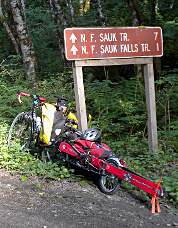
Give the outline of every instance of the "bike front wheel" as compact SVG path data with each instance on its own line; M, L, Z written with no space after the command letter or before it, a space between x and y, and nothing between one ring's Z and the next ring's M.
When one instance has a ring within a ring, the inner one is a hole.
M14 148L14 146L18 144L20 145L22 149L27 149L30 145L30 143L32 139L32 119L31 115L27 112L23 112L19 114L18 114L12 123L12 124L9 131L8 142L8 148Z
M99 182L99 186L101 191L105 194L114 194L120 186L121 182L121 179L118 177L112 174L107 172L108 171L103 170L102 176L100 177ZM107 163L113 166L118 167L118 165L116 161L111 158L107 160Z

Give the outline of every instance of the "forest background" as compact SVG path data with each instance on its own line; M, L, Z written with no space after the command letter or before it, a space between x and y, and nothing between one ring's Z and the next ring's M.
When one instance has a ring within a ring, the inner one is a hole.
M69 101L68 111L75 111L75 99L73 78L71 62L65 59L63 34L64 28L75 27L98 27L154 26L161 27L163 31L163 46L164 53L161 58L154 58L154 66L158 131L159 149L156 153L148 153L147 130L147 114L145 96L144 79L141 66L124 66L84 68L84 81L87 111L93 117L89 127L97 127L102 133L104 142L109 145L118 156L124 157L128 165L137 172L152 180L158 181L159 177L163 175L163 185L168 193L168 199L175 205L178 201L178 188L176 180L178 176L177 169L178 161L177 156L178 140L178 122L177 118L178 106L177 70L176 66L178 45L176 41L178 36L177 21L177 2L173 0L111 0L34 0L0 0L0 119L0 166L12 172L19 172L26 176L37 175L53 178L71 177L71 173L64 168L59 168L57 162L47 166L41 162L37 155L32 155L30 151L12 150L7 150L7 141L8 131L14 117L20 112L29 110L31 103L30 99L24 97L22 106L15 98L18 90L32 94L38 94L46 98L48 102L55 102L54 95L67 97ZM126 184L122 186L135 191L139 190Z

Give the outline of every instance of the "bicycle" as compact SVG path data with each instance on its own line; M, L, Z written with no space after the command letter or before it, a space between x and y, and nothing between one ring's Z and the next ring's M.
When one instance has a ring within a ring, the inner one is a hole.
M8 142L8 149L13 148L16 143L20 144L21 148L25 149L29 148L30 144L34 140L34 136L38 136L40 132L41 124L41 118L38 116L36 116L36 109L40 109L46 99L41 97L38 95L32 95L22 92L18 91L18 99L19 103L23 103L21 100L21 95L22 95L33 98L34 99L32 107L30 111L26 112L22 112L18 114L15 118L12 123L9 131ZM41 101L40 103L38 102Z
M87 161L88 155L88 147L86 155L81 153L77 150L82 160L73 158L64 153L61 154L62 151L59 148L62 142L66 142L70 143L71 142L82 135L82 134L77 128L73 127L78 125L74 120L67 118L69 117L64 117L64 129L62 134L56 141L49 145L45 144L40 141L41 121L40 117L36 115L36 109L40 109L44 104L45 98L40 97L39 95L32 95L22 92L18 91L18 99L19 103L23 103L20 98L22 95L33 98L33 104L31 110L27 112L22 112L17 115L12 123L9 133L8 142L8 147L12 149L16 143L20 144L21 149L26 149L30 147L33 140L35 142L35 146L39 149L39 153L41 153L41 159L43 162L47 160L52 162L51 155L51 150L49 154L49 150L55 149L55 153L59 155L60 159L69 162L89 171L99 174L97 170L93 169L93 165L91 163L89 158ZM113 175L108 174L106 175L100 175L100 187L103 192L107 194L114 193L120 185L120 180L118 177L114 177ZM57 97L57 103L56 108L64 113L66 111L65 107L61 104L67 99L65 98ZM117 161L111 159L107 161L112 165L117 166Z
M38 147L40 156L41 154L41 159L43 162L46 161L46 156L48 161L52 162L52 160L49 153L49 148L52 147L56 147L57 143L60 139L59 137L52 143L47 144L42 142L40 139L41 125L41 117L36 115L36 109L41 109L46 99L41 97L38 95L32 95L22 92L18 91L17 95L19 103L23 103L21 100L21 95L22 95L33 98L33 104L31 110L27 112L22 112L18 114L15 118L12 123L9 131L8 142L8 149L12 148L17 144L19 144L22 149L28 149L30 146L32 149L32 142L34 142L34 146ZM56 109L57 110L65 114L67 106L65 101L69 100L66 98L61 97L57 96L53 96L57 98L57 101L55 105Z
M28 112L23 112L17 115L11 126L8 139L8 146L9 148L13 147L13 142L19 142L23 150L24 149L28 148L36 135L35 145L39 147L41 151L41 160L45 159L44 149L47 149L47 156L49 161L51 160L48 149L52 147L55 149L55 153L66 162L74 165L80 168L99 175L99 186L101 191L106 194L112 194L118 190L122 180L123 180L145 191L153 196L152 201L153 208L152 213L154 213L154 202L158 199L155 197L162 197L166 196L165 190L160 186L161 178L158 184L147 179L130 170L121 158L118 158L114 152L105 144L101 140L101 132L98 130L93 128L85 130L84 132L80 132L77 128L73 127L78 124L75 121L62 116L66 109L63 104L66 98L57 97L57 102L54 109L58 111L57 116L56 123L54 122L52 128L57 124L61 124L55 129L61 132L54 138L50 138L50 144L43 144L40 136L41 126L41 118L36 115L36 109L46 105L43 103L46 99L36 95L31 95L18 91L18 101L22 103L20 96L22 95L34 98L32 109ZM160 212L159 206L158 211ZM51 133L52 136L53 131Z

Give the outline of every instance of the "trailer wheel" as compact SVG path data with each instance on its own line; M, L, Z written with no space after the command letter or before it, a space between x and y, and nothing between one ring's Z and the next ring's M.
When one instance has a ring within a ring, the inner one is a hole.
M101 191L105 194L114 194L120 186L121 183L121 179L118 177L112 174L107 172L108 171L103 170L103 172L99 179L99 187ZM116 161L112 159L108 159L107 162L107 163L116 167L118 167L118 165Z

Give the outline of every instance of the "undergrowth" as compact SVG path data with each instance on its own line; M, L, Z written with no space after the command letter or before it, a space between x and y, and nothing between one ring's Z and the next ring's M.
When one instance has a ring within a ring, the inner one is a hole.
M103 142L107 144L119 157L123 157L129 168L140 175L156 182L162 177L161 185L167 192L169 201L174 204L178 204L178 187L177 183L178 173L177 174L178 158L177 153L178 143L177 100L178 96L176 75L173 73L168 73L156 81L156 96L157 110L158 128L159 150L155 153L148 153L147 130L147 114L144 93L144 82L142 76L136 76L128 80L121 78L119 83L113 82L106 80L101 82L96 80L90 81L86 78L85 84L87 111L92 115L92 120L90 126L98 128L102 133ZM16 115L24 110L29 111L31 104L31 100L26 97L22 97L24 103L20 105L15 97L18 90L32 94L38 94L43 97L47 98L47 102L55 102L54 95L67 97L69 106L68 110L75 107L72 73L70 72L65 75L59 75L51 76L50 80L42 80L34 89L29 89L26 82L23 77L23 72L4 69L0 74L0 137L0 167L12 173L21 173L25 179L32 175L38 175L44 178L61 179L68 178L71 180L79 180L73 173L73 169L68 170L61 162L57 161L53 163L45 163L41 162L38 152L32 154L30 151L23 151L18 146L12 150L8 150L7 145L8 132L11 124ZM148 194L131 185L123 182L122 186L133 191L141 192L147 198Z
M53 163L49 162L42 162L39 157L39 154L36 152L33 156L30 150L22 150L18 144L15 145L13 149L8 149L7 147L8 127L1 124L0 125L0 131L1 135L0 142L0 167L5 169L12 174L18 173L24 175L28 178L29 176L33 176L37 175L42 177L44 179L50 178L51 179L56 179L60 180L62 179L71 177L71 176L74 171L73 169L67 169L62 162L57 161Z
M161 185L167 191L168 195L167 199L176 206L178 202L177 175L177 153L173 151L165 153L164 151L160 150L156 153L150 153L149 154L145 139L145 143L141 142L136 144L131 141L128 143L121 142L119 143L110 141L106 142L116 153L119 157L123 157L126 163L131 170L148 179L157 183L162 176L162 179ZM9 127L0 123L0 131L1 135L0 142L0 167L5 169L12 174L18 173L23 175L22 178L23 181L27 179L31 176L37 175L44 179L47 178L61 180L67 179L71 181L79 181L80 183L84 182L87 183L87 180L82 181L83 176L75 176L73 173L75 169L68 169L62 164L60 160L56 161L53 163L48 162L44 163L40 160L38 152L32 155L29 150L23 151L18 145L13 149L8 150L7 144L8 131ZM123 181L121 187L133 192L141 193L145 200L149 200L151 196L145 192ZM124 148L127 147L127 150Z
M161 185L166 191L168 195L166 197L172 204L177 205L178 203L178 181L177 183L178 175L177 169L178 163L178 158L177 151L172 149L167 149L167 152L160 149L157 152L151 153L148 150L148 144L147 140L139 140L135 135L134 140L130 139L124 140L118 143L109 141L108 144L116 153L119 157L124 158L125 162L131 170L140 175L158 184L159 179L162 177ZM121 186L129 190L142 193L146 200L152 196L144 192L136 187L127 183L123 181Z

